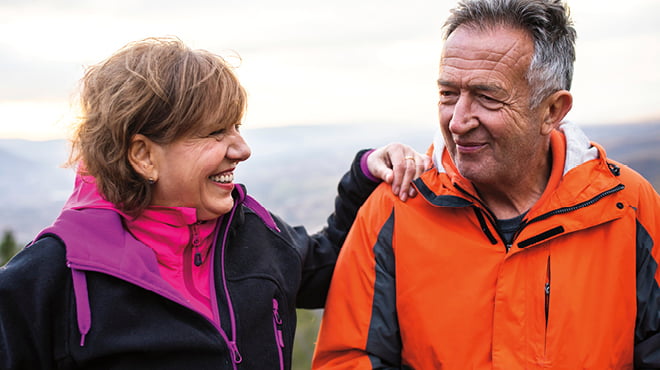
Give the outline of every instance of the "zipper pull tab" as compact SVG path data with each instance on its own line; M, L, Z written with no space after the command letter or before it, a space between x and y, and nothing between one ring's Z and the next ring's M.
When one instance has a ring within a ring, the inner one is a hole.
M242 362L242 355L241 355L237 346L235 342L231 342L230 345L230 349L232 356L232 361L235 363L233 364L238 364Z
M194 262L195 266L199 267L202 263L202 259L201 254L202 253L196 252L194 256Z
M283 336L283 330L282 332L283 323L279 313L279 305L277 300L273 298L273 319L275 334L276 341L280 348L284 348L285 346Z

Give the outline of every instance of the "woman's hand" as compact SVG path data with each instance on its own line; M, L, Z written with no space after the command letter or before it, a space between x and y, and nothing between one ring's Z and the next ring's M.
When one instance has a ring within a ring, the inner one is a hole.
M391 185L393 193L398 196L403 201L416 195L416 191L411 182L432 166L431 159L427 156L417 152L409 146L399 143L391 143L383 147L377 149L370 153L367 159L367 165L370 172L374 177L379 178Z

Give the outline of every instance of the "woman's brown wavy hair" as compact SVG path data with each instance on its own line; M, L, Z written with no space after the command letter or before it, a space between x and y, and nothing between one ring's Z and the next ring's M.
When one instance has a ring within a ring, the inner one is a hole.
M103 197L128 214L138 215L150 204L152 195L151 185L133 169L127 158L132 138L137 134L142 134L157 143L163 145L191 135L202 127L211 123L215 126L226 127L241 122L246 106L246 93L233 72L231 66L221 57L204 50L192 50L176 38L150 38L128 44L104 61L88 68L81 82L80 102L82 115L72 140L71 164L81 164L80 170L94 177L99 191Z

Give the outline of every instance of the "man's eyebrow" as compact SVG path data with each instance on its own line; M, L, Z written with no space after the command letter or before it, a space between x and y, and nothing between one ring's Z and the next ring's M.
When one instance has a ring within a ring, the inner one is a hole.
M497 85L476 84L469 86L471 90L479 91L496 92L503 91L504 89Z
M456 84L453 83L447 80L438 79L437 82L438 87L444 86L447 87L456 87Z
M468 86L470 90L480 91L497 92L505 90L497 85L479 84L472 84ZM439 79L438 78L437 83L438 87L458 88L457 84L447 80Z

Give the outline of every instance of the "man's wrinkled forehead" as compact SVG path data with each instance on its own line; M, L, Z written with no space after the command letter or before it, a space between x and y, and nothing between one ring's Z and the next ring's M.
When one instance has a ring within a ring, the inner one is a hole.
M503 26L492 28L478 28L459 26L448 38L444 43L440 58L440 68L459 65L463 68L467 68L489 70L501 65L509 66L511 68L527 70L533 56L534 46L532 38L524 31L519 29Z

